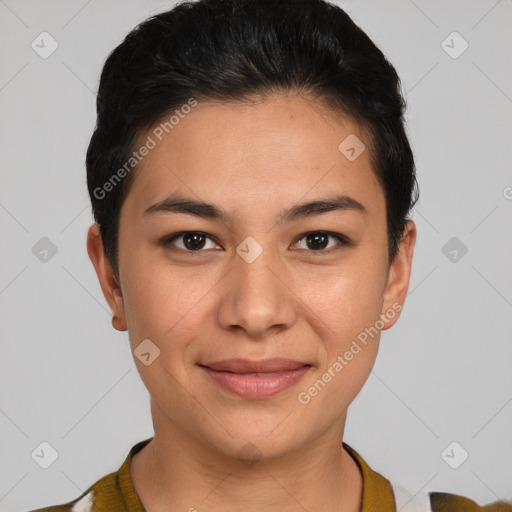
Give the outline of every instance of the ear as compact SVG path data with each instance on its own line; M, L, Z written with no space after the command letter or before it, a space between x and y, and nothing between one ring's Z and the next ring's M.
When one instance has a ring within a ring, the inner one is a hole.
M382 330L388 329L394 325L398 319L404 303L409 285L414 248L416 240L416 229L415 224L412 220L408 220L405 225L402 237L397 254L389 267L387 282L384 294L384 299L381 314L381 319L384 323Z
M123 331L127 330L126 318L122 293L121 289L116 280L114 272L105 252L100 232L100 228L98 224L94 224L88 229L87 244L87 251L97 274L103 294L109 305L113 313L112 324L116 330Z

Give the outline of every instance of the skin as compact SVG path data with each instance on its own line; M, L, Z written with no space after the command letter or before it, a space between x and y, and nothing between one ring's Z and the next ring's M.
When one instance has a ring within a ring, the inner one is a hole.
M201 102L138 164L134 183L121 209L119 236L120 288L116 284L96 224L89 228L87 247L103 292L113 312L113 326L120 331L128 330L132 351L147 338L160 349L160 356L147 366L134 356L139 374L150 394L155 438L133 458L130 470L133 484L147 512L182 510L273 512L313 510L359 512L363 479L352 457L341 447L348 408L363 386L377 357L380 334L370 338L367 344L307 405L298 402L298 392L306 391L346 352L360 333L385 317L383 329L389 329L399 317L399 311L388 320L393 304L403 304L408 288L416 234L414 222L408 220L398 254L390 265L387 258L385 195L370 165L370 142L361 126L347 116L335 115L318 100L297 95L278 94L252 104ZM258 400L244 399L221 389L197 364L237 357L255 360L281 356L313 365L303 379L277 396ZM144 218L144 210L174 192L223 207L231 216L229 222L203 219L186 214L162 213ZM275 217L299 202L343 194L360 202L367 211L337 210L278 225ZM201 231L208 235L199 253L191 250L182 236L166 247L158 241L180 231ZM352 162L337 149L349 134L355 134L368 148ZM263 248L263 254L249 264L235 250L250 235ZM327 231L348 236L353 245L340 245L337 239L307 244L305 233ZM258 460L249 465L238 453L249 442L258 449Z

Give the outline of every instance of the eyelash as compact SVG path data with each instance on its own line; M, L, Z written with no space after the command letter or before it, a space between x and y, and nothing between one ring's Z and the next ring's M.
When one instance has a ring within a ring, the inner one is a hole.
M329 249L313 250L305 250L308 252L321 255L330 253L343 247L351 246L352 244L350 240L341 234L322 230L323 231L312 231L302 234L296 241L296 243L302 240L312 234L322 234L328 237L338 240L338 245ZM171 251L183 252L193 254L204 252L208 250L198 249L197 251L193 251L176 247L171 243L187 234L198 234L204 236L219 245L212 237L201 231L184 231L167 236L160 240L162 246Z

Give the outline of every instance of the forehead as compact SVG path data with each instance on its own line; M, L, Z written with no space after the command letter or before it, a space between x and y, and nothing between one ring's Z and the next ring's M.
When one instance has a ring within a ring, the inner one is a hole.
M384 207L384 194L371 167L369 139L362 126L349 117L336 114L319 101L297 96L278 95L252 103L201 101L186 114L174 117L172 125L159 123L143 134L140 139L143 143L150 138L152 147L136 166L133 184L123 206L131 215L140 217L146 208L175 192L212 203L222 204L227 210L235 210L246 215L265 209L278 210L284 205L319 196L340 193L348 195L364 204L370 212ZM172 114L164 118L163 123L168 120Z

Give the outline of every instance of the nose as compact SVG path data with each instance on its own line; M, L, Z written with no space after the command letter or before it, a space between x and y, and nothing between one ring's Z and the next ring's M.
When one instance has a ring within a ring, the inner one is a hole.
M268 336L269 331L279 331L290 327L295 322L297 311L297 298L291 287L290 278L284 264L280 261L276 250L266 249L254 259L245 256L244 249L255 250L250 246L241 245L239 254L234 255L232 268L224 282L221 301L218 312L218 320L222 328L233 331L238 330L244 330L246 335L253 339L262 339Z

